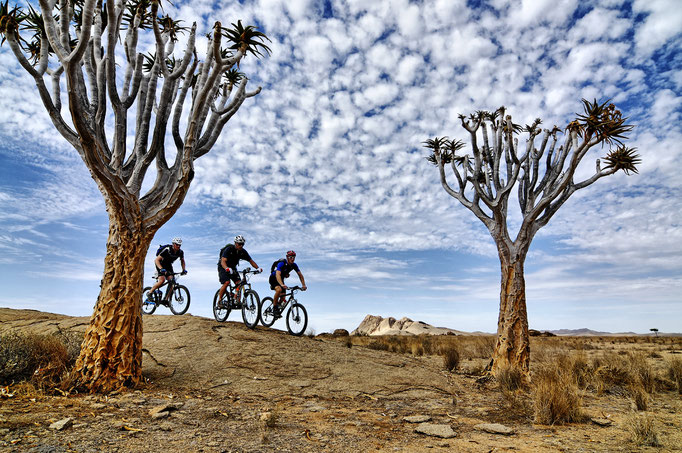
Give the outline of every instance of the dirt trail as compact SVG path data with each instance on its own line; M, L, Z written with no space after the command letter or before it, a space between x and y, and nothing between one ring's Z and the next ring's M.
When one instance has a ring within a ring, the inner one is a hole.
M557 427L533 425L528 419L509 414L500 392L481 387L473 377L444 372L441 357L416 357L357 347L348 348L345 342L330 338L293 337L281 331L262 328L251 330L236 322L218 323L210 319L191 316L145 316L143 373L147 383L136 391L107 396L91 395L0 399L0 448L9 451L60 452L72 451L85 452L105 451L134 452L203 451L207 452L302 451L456 451L469 452L514 451L632 451L616 415L612 426L604 428L589 423ZM0 334L16 329L45 333L59 329L84 331L89 318L76 318L32 311L0 309ZM429 417L432 424L450 426L457 435L450 439L415 433L416 424L403 419L414 414ZM510 436L486 433L474 427L482 423L503 423L517 432ZM61 431L49 428L51 423L69 417L74 425ZM627 401L613 399L611 411L628 412ZM682 413L679 400L659 409ZM602 400L585 411L600 417ZM680 417L670 416L674 428L680 431ZM157 419L151 414L165 407Z

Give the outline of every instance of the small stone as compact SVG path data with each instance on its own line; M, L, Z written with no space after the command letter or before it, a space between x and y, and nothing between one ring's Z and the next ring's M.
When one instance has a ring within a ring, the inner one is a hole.
M445 424L441 424L421 423L415 428L415 432L431 436L443 438L452 438L456 436L456 434L450 425Z
M152 419L157 420L169 417L170 416L170 412L168 411L160 411L162 412L157 412L153 414L152 415Z
M422 423L427 422L431 420L431 417L427 415L411 415L413 416L409 416L403 417L403 421L405 421L409 423Z
M490 433L494 434L511 435L515 433L514 429L507 427L501 424L493 423L485 423L479 424L474 426L475 429L481 430Z
M149 414L153 417L154 415L158 413L165 412L169 413L170 412L178 409L182 405L168 403L164 403L166 404L159 405L149 410Z
M613 425L612 424L612 421L608 419L600 418L591 418L591 421L596 424L600 426L604 426L604 427Z
M69 417L63 419L53 423L49 426L49 428L54 430L61 431L66 429L72 426L73 424L73 419Z

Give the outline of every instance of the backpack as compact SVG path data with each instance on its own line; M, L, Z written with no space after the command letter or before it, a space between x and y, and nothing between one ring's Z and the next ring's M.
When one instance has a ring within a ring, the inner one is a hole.
M219 259L218 263L220 266L221 262L222 255L225 249L234 245L231 243L229 243L220 249L219 255Z
M271 274L272 274L280 263L285 262L286 262L286 259L282 258L277 260L271 265Z
M172 245L170 244L166 244L164 245L160 245L156 252L156 256L159 256L163 250L167 247L172 247Z

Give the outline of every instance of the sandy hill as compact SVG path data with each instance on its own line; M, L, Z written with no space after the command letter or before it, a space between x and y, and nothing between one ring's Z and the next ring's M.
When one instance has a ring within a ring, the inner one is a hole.
M322 452L374 451L393 452L450 451L473 452L506 451L531 452L578 451L590 437L589 451L621 451L626 432L620 423L628 410L613 412L616 403L595 402L586 411L594 416L609 410L615 424L607 429L589 423L555 427L534 425L528 417L514 415L503 396L492 384L477 383L478 376L444 372L442 357L401 354L349 345L349 337L293 337L282 331L260 328L249 330L240 322L221 323L198 316L144 316L143 372L146 382L137 390L104 396L100 395L47 396L33 393L25 394L14 388L0 388L0 451L59 452L269 452ZM89 321L88 317L71 317L34 311L0 308L0 336L13 332L49 333L60 329L84 332ZM501 422L515 431L511 436L488 433L480 425ZM56 421L65 421L66 429L49 428ZM667 401L672 412L682 411L678 403ZM412 423L418 420L427 420L426 424ZM274 327L283 327L282 319Z

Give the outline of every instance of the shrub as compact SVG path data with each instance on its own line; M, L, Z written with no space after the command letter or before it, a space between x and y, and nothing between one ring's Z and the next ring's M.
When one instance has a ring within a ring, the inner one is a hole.
M645 415L639 416L634 414L626 419L625 423L626 427L629 432L631 437L631 441L640 446L647 446L658 447L662 446L658 438L658 433L652 419Z
M581 410L581 399L578 387L568 372L562 369L559 364L556 362L540 369L533 378L533 391L534 416L537 423L550 425L581 421L583 417Z
M448 371L456 371L459 367L461 358L459 349L456 344L453 344L442 353L443 358L444 368Z
M655 374L651 366L648 362L645 354L641 352L629 354L629 363L632 376L632 385L641 385L646 392L653 393L656 386L656 381Z
M389 345L386 343L380 340L375 340L370 342L367 346L370 349L386 351L390 350L389 349Z

